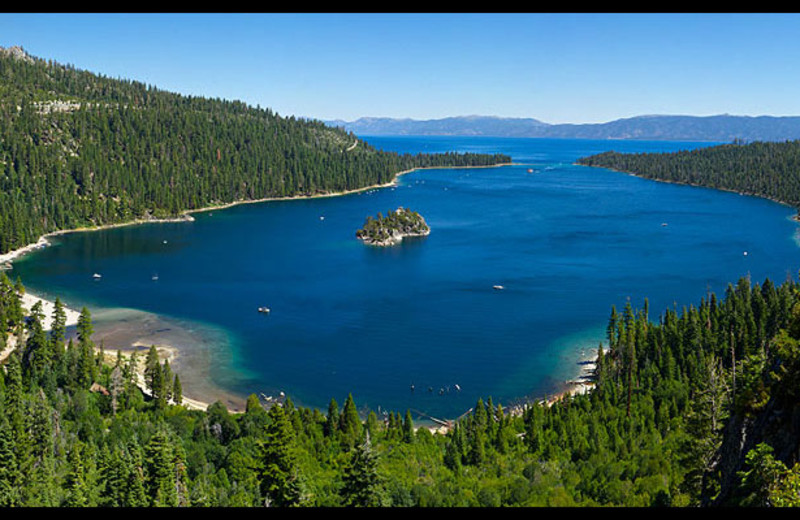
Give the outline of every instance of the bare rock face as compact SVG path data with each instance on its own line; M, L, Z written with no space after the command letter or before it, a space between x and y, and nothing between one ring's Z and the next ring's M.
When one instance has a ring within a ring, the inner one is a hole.
M739 472L746 469L745 459L748 452L763 442L773 448L775 458L791 468L800 458L800 404L786 401L773 397L758 413L750 416L734 415L728 420L724 432L723 440L717 454L716 469L719 473L720 487L718 495L712 499L705 497L704 502L708 505L725 505L736 501L736 488L741 479Z
M29 63L33 63L33 58L20 46L13 46L6 48L0 47L0 53L8 55L12 57Z

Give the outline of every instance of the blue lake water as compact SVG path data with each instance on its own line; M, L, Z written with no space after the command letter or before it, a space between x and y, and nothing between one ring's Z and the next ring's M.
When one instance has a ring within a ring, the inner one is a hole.
M706 146L710 143L430 137L365 137L375 147L404 152L472 151L509 153L516 165L493 168L421 170L400 177L396 187L337 197L252 204L195 214L195 222L142 225L59 236L52 246L16 261L14 272L32 292L59 296L73 307L88 306L103 327L112 327L118 309L135 309L159 320L147 333L183 330L181 363L189 371L196 356L212 367L199 378L239 395L285 392L298 404L326 409L331 397L341 404L350 392L359 406L373 410L420 411L436 417L457 417L482 397L506 404L554 392L581 370L576 361L598 348L612 305L622 308L628 298L637 309L648 297L653 320L667 307L695 304L710 290L722 295L727 284L749 274L753 282L782 281L800 268L800 255L791 208L758 198L706 189L655 182L616 172L573 165L577 157L612 149L625 152L666 151ZM353 237L365 218L400 206L421 212L431 227L431 235L390 248L367 247ZM272 308L269 315L256 312L259 305ZM135 330L140 318L127 314Z

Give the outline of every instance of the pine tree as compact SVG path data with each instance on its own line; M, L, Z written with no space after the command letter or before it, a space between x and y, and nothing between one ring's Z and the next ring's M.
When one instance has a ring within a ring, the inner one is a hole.
M363 434L363 426L355 405L352 394L348 394L340 418L339 428L342 434L342 441L347 447L352 447L361 441Z
M134 396L134 392L138 392L137 371L138 364L139 364L137 352L132 352L123 368L122 376L124 389L124 407L129 408L133 402Z
M145 466L141 452L138 445L131 441L122 454L123 467L124 469L123 476L125 483L123 490L123 507L145 507L149 505L149 501L145 487L146 483Z
M378 473L378 463L377 458L372 449L369 435L367 434L364 442L358 445L351 453L350 459L346 465L342 479L343 483L341 494L345 506L356 507L377 507L383 505L383 492L381 479Z
M335 399L332 397L329 403L327 417L324 431L326 436L332 437L339 429L339 412L338 405Z
M188 474L187 476L186 455L182 443L176 443L173 449L174 458L173 459L173 466L175 470L174 477L174 485L176 496L176 505L184 507L189 505Z
M444 464L456 475L460 475L462 470L463 448L463 438L462 431L459 425L456 425L451 431L448 436L448 440L446 444L443 459Z
M494 446L498 453L502 454L506 454L508 450L509 439L508 428L508 421L503 410L502 405L498 404L496 416L497 418L497 427L495 431L493 442Z
M25 399L25 393L23 387L23 381L20 349L15 349L9 357L6 366L6 380L5 407L4 412L8 418L9 424L9 431L14 448L16 461L15 462L20 478L24 478L28 473L32 463L31 452L31 440L29 434L29 416L26 412Z
M162 388L160 392L159 398L165 401L170 401L173 397L173 388L172 388L174 376L169 364L169 360L165 359L162 366Z
M31 308L31 314L27 323L28 335L23 356L23 373L38 382L50 367L52 359L46 334L43 328L42 323L43 315L41 302L37 301Z
M403 424L403 438L404 442L411 444L415 439L415 434L414 425L412 417L410 410L407 410L405 416Z
M265 435L265 439L261 444L261 452L262 468L260 476L261 490L267 504L279 507L285 507L299 505L302 500L302 490L300 484L294 446L294 432L282 406L276 403L269 409L268 414L269 421Z
M50 333L49 337L54 358L54 364L58 366L60 358L63 354L66 335L66 313L62 301L57 297L54 303L54 309L51 324Z
M623 320L624 338L626 378L627 397L626 414L630 418L631 410L631 402L634 384L634 375L636 363L635 334L635 319L629 299L623 312Z
M96 379L97 373L97 367L94 354L94 344L91 339L91 337L94 331L89 310L83 306L76 328L78 340L78 359L77 384L84 388L89 388Z
M169 438L164 430L158 430L149 441L145 449L146 487L150 505L158 507L172 507L177 506L178 502L176 483L176 472L174 454Z
M617 345L619 322L619 318L617 314L616 307L612 304L611 312L606 330L606 336L608 340L610 348L612 351L616 349Z
M92 334L94 333L93 325L91 319L91 314L87 307L83 307L78 320L76 328L76 331L79 342L84 343L90 343Z
M172 398L175 404L181 406L183 403L182 387L181 385L179 375L175 374L173 383L172 388Z
M728 416L727 405L729 398L725 375L718 360L712 356L701 366L703 380L696 390L695 398L691 402L686 414L685 428L688 434L680 452L687 471L684 482L685 488L691 491L692 495L700 497L704 501L709 499L718 492L712 473L718 461L718 450L722 441L721 431Z
M82 455L82 443L76 442L69 454L69 461L70 469L67 478L67 496L66 505L69 507L83 507L87 505L89 489L87 488L85 470Z
M99 460L99 483L102 489L100 505L108 507L122 507L124 504L124 496L125 486L124 473L126 469L122 460L117 450L111 451L107 445L104 445L101 450Z
M468 432L468 444L467 448L468 462L472 465L480 465L486 460L485 445L485 434L483 430L476 428Z
M0 414L0 507L4 508L13 507L19 505L20 495L20 490L19 483L20 479L19 470L16 460L14 445L14 441L11 428L4 414Z
M159 408L163 408L166 404L166 393L164 377L165 373L164 369L161 364L156 347L153 344L149 349L145 363L145 369L144 374L147 387L154 401Z

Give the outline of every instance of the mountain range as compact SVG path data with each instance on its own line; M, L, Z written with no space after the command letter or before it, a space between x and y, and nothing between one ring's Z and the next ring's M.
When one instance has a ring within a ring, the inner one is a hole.
M561 138L604 139L673 140L722 142L743 141L780 141L800 139L800 116L742 116L723 114L710 116L668 115L645 115L620 119L604 123L568 124L551 124L532 118L508 118L492 116L463 116L424 120L365 117L349 122L339 120L323 121L330 126L341 127L358 135L426 135Z

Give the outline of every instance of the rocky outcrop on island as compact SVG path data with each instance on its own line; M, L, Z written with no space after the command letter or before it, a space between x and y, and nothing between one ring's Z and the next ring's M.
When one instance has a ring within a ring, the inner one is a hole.
M368 245L381 246L392 246L400 243L405 237L416 236L427 236L431 230L420 213L401 207L396 210L388 212L385 217L379 212L376 218L368 216L363 227L356 232L356 237Z

